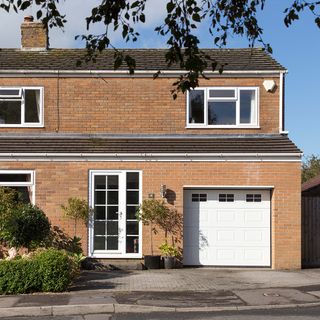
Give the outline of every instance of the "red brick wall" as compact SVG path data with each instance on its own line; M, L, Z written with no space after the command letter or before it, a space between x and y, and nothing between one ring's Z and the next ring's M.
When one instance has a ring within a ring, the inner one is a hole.
M183 185L215 185L274 186L272 198L272 267L276 269L290 269L301 268L301 251L300 182L300 162L294 162L205 162L113 162L69 162L21 162L7 163L1 162L0 169L29 169L36 170L36 202L46 213L54 225L59 225L73 236L73 222L62 217L60 204L65 204L68 198L72 196L88 199L88 173L90 169L116 170L142 170L143 184L143 195L145 199L149 192L159 196L160 185L164 184L176 194L175 206L179 212L183 213ZM145 227L143 231L143 253L148 255L150 238L149 228ZM87 230L83 225L79 230L79 234L82 238L84 249L87 249ZM164 241L161 234L155 238L155 249Z
M0 128L0 132L54 132L99 133L128 134L133 133L138 134L142 133L151 134L196 134L263 133L279 133L279 87L272 93L266 91L262 85L265 78L228 78L223 76L199 82L201 86L258 86L260 90L260 129L186 129L186 97L180 94L177 100L173 100L170 91L175 78L160 78L155 80L148 78L60 78L58 82L57 78L10 78L6 79L0 78L0 86L43 86L45 98L44 121L45 127L40 129L22 128ZM279 78L269 78L275 80L278 85Z

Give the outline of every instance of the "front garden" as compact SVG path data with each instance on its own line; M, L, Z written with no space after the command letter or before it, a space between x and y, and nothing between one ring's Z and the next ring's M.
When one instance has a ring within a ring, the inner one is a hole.
M16 190L4 187L0 187L0 294L16 294L38 292L58 292L65 291L79 274L81 261L84 257L82 253L80 239L76 235L76 226L78 220L87 221L89 213L89 208L86 201L74 198L69 199L67 206L62 206L62 209L67 217L74 219L75 233L73 238L68 236L56 226L51 226L50 222L44 212L37 207L29 203L25 203L20 195Z

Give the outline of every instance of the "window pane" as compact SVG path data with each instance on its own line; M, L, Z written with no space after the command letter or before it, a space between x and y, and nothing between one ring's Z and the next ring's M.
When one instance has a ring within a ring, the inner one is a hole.
M216 98L235 98L235 90L228 90L220 89L222 90L216 89L214 89L209 91L209 97Z
M138 235L139 233L139 222L137 221L127 221L127 226L126 224L127 230L127 235Z
M94 250L105 250L105 237L94 237Z
M39 123L40 121L40 95L40 91L39 89L33 90L35 89L26 89L25 92L25 122L32 123Z
M107 250L118 250L118 237L110 236L112 237L107 237Z
M108 215L107 213L108 220L118 220L118 206L108 206L107 209Z
M20 95L20 90L18 89L12 89L6 88L8 89L0 89L0 96L7 97L20 97L21 93Z
M109 189L118 189L118 176L115 176L111 175L107 177L108 184L107 187Z
M105 235L105 227L106 223L104 221L100 222L102 221L95 221L94 224L94 234L97 235Z
M204 123L204 90L191 90L189 93L189 123Z
M127 191L127 204L139 204L139 191Z
M126 240L126 253L138 253L139 251L139 241L138 237L134 236L128 236Z
M0 174L0 182L30 182L31 180L31 175L29 174L13 174L7 173L9 174L3 173L5 174Z
M106 219L105 215L106 207L104 206L96 206L95 209L95 219L98 220L104 220Z
M95 204L106 204L106 195L105 191L96 191L95 194Z
M107 234L110 235L118 235L118 221L108 221L107 226Z
M127 189L139 189L139 173L133 172L135 173L127 173Z
M20 187L14 186L9 188L16 190L18 193L19 191L21 201L25 203L31 203L31 195L32 197L31 191L31 187L23 186Z
M106 187L106 176L95 176L95 189L105 189Z
M209 102L208 105L208 123L211 125L235 125L236 123L236 102L231 102L227 101L229 102Z
M127 213L127 219L133 220L136 219L136 213L138 209L138 206L127 206L127 210L126 215Z
M0 125L3 124L21 124L21 102L19 101L0 101Z
M256 101L255 95L255 91L253 90L241 90L240 93L240 123L242 123L251 124L255 122L255 99Z
M107 199L108 197L107 204L118 204L118 191L108 191L107 194Z

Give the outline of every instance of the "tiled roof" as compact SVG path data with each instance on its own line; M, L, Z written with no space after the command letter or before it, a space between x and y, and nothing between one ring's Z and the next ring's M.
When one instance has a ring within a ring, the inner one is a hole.
M0 136L0 154L17 153L59 153L70 154L74 153L101 154L110 154L133 153L137 154L154 153L168 153L185 154L210 153L214 154L229 153L243 154L244 153L266 153L270 154L281 153L287 153L289 154L301 152L290 139L285 136L278 135L257 137L258 136L244 136L198 137L159 137L155 138L139 137L91 137L78 135L72 136L61 136L60 135L39 137L34 136L14 137Z
M0 49L0 70L85 70L113 70L113 63L114 51L111 49L104 50L97 58L95 63L92 62L88 63L83 62L79 67L76 62L83 59L86 53L86 49L51 49L43 51L35 51L15 49ZM281 65L268 54L260 48L247 48L245 49L204 49L202 50L220 63L225 64L224 70L229 71L257 71L261 70L272 71L278 71L286 69ZM168 67L165 58L166 49L127 49L126 53L130 54L136 61L136 70L170 70L174 71L180 69L178 65ZM119 70L127 70L124 64Z
M320 174L302 184L302 191L307 191L316 187L320 186Z

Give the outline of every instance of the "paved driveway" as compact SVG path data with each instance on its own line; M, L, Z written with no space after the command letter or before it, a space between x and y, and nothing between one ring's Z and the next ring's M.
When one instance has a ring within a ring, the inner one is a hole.
M281 271L250 269L226 269L204 268L183 268L185 269L163 270L131 271L109 271L105 272L97 271L84 271L82 275L75 285L74 290L108 289L108 291L197 291L220 290L241 290L278 287L279 288L310 287L311 291L320 290L320 269L315 269L292 271Z

